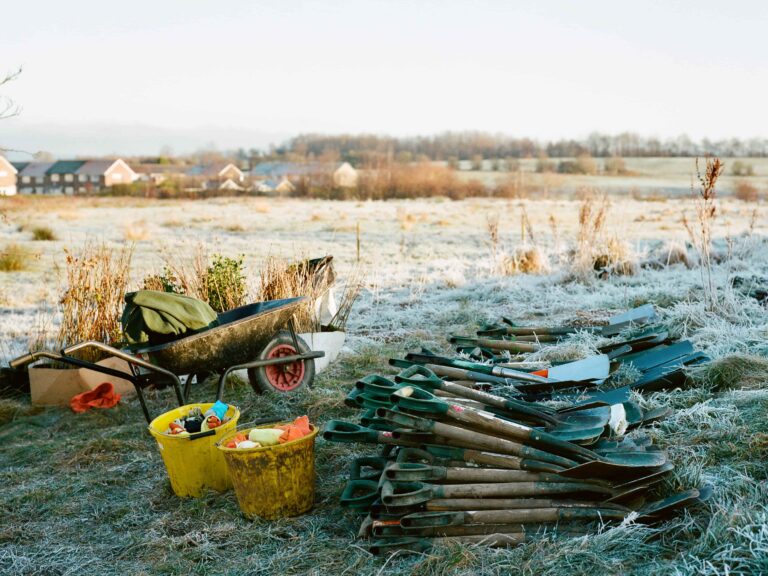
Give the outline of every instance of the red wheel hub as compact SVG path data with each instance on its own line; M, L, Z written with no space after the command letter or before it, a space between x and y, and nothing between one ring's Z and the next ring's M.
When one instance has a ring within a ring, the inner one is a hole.
M265 369L266 378L275 389L282 391L289 391L295 389L302 383L305 373L304 361L299 360L290 363L267 365ZM293 346L288 344L280 344L267 353L267 359L274 359L297 355L297 352Z

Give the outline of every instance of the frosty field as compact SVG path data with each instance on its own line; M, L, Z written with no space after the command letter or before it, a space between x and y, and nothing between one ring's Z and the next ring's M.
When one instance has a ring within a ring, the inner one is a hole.
M0 476L4 516L0 524L0 572L20 574L509 574L757 574L768 570L768 314L764 305L730 287L730 277L768 278L768 206L722 199L715 225L715 279L720 307L707 311L702 298L702 277L681 218L684 212L695 221L689 198L643 201L613 196L600 242L613 241L636 266L636 275L569 280L579 226L580 200L424 200L377 202L334 202L255 198L228 198L200 201L166 201L113 198L1 198L0 246L15 244L31 254L28 270L0 273L0 355L3 362L26 351L30 341L55 330L64 249L76 252L86 241L135 245L131 284L162 269L164 258L191 253L202 242L210 253L244 255L252 292L257 290L259 265L269 256L310 257L333 254L341 282L357 264L357 241L366 284L349 320L347 343L339 360L317 379L313 388L293 395L256 397L245 384L232 382L226 396L243 409L243 419L308 415L318 425L332 418L355 418L342 401L357 377L374 372L390 373L386 359L421 345L448 352L447 335L472 333L480 323L505 316L520 322L555 325L573 320L603 321L616 312L648 302L655 304L671 332L688 338L715 359L738 357L745 367L719 379L713 369L697 379L698 387L648 396L643 403L677 408L675 415L649 430L656 442L667 449L678 468L659 490L673 491L708 482L716 493L706 506L654 527L629 523L583 538L546 536L517 548L502 551L450 544L424 554L400 553L391 558L373 558L354 537L360 521L337 505L349 461L358 448L317 441L318 497L312 514L274 522L248 522L240 516L233 494L211 494L200 500L179 500L172 495L154 443L145 430L138 402L129 401L114 409L77 416L64 409L33 409L26 399L0 399ZM540 274L503 274L499 265L521 247L537 246L549 269ZM593 349L596 339L578 338L560 350L561 357L577 358ZM30 232L36 225L52 228L56 241L34 241ZM155 413L173 404L165 390L149 400ZM197 387L191 394L196 402L209 398L214 390ZM686 252L690 268L669 256ZM488 230L498 220L498 241Z

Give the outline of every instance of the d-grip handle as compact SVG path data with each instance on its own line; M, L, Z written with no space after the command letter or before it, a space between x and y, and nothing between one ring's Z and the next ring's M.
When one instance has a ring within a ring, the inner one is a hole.
M340 498L340 504L345 507L362 510L369 508L378 497L378 482L373 480L358 479L354 479L347 482Z
M362 442L369 443L377 443L378 432L357 424L339 420L332 420L327 423L323 432L323 438L330 441L346 443Z
M406 386L391 395L392 403L405 410L437 415L446 414L449 409L449 404L428 391L414 386Z

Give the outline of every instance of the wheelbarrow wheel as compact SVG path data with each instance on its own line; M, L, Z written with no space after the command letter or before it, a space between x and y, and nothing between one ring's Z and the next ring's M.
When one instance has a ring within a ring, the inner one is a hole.
M289 392L310 384L314 378L315 372L314 359L307 359L284 364L275 364L248 369L249 382L256 393L262 393L268 391ZM296 340L299 346L298 352L295 348L293 339L289 331L280 331L265 347L258 356L257 360L265 360L308 353L311 349L304 340L297 336Z

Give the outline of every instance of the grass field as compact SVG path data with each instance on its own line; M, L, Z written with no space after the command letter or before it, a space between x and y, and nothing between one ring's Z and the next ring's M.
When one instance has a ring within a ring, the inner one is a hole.
M690 194L692 178L696 184L695 160L691 158L628 158L624 159L627 174L614 176L608 175L571 175L552 173L536 174L537 159L520 159L519 164L523 184L537 187L553 195L570 194L584 188L598 189L609 193L651 197L666 196L686 196ZM723 158L726 167L720 182L720 190L726 194L731 194L738 183L750 183L764 197L768 196L768 158ZM491 186L510 178L516 178L514 174L492 171L489 160L485 162L482 171L470 171L471 164L465 160L462 165L461 177L465 179L477 179ZM732 174L733 165L738 161L753 168L753 175L747 177ZM595 161L598 171L602 172L605 159L596 157ZM551 159L555 166L562 159Z
M76 415L65 409L31 407L26 398L0 398L0 476L3 517L0 523L0 572L10 574L548 574L768 574L768 315L764 306L728 286L730 276L768 276L768 208L727 199L720 204L715 230L715 278L720 306L708 311L703 300L700 269L679 264L639 269L637 275L569 280L580 205L575 199L510 202L485 200L366 203L251 199L221 199L196 202L113 199L14 199L3 200L2 246L16 244L25 256L25 270L0 273L0 327L3 361L23 352L32 338L55 327L63 249L77 250L88 239L116 247L134 241L132 285L161 267L164 253L191 254L196 243L203 241L210 251L245 256L251 290L255 292L259 266L269 254L285 256L335 254L341 278L355 266L358 223L361 262L367 271L366 286L350 318L347 344L339 360L315 380L314 388L293 394L256 397L244 382L229 382L225 397L242 408L244 421L259 417L286 418L306 413L318 425L332 418L355 419L342 400L356 379L370 373L389 373L385 360L421 345L448 352L447 335L472 332L481 322L505 316L524 322L559 324L575 317L600 321L631 306L653 302L670 330L722 362L700 376L694 389L655 394L641 400L648 406L673 406L675 414L649 431L678 467L660 489L660 495L702 484L714 485L714 496L707 504L656 527L627 523L587 537L540 535L521 547L499 550L450 543L423 554L403 553L376 559L355 536L360 519L337 505L350 459L366 449L317 441L317 506L306 516L272 522L244 520L232 494L209 494L198 500L179 500L172 494L154 441L146 432L137 400L127 400L115 409ZM688 238L679 218L691 208L687 200L642 201L614 196L601 240L619 239L634 262L659 259ZM550 272L538 275L500 273L497 263L520 248L535 244L546 257ZM173 406L168 390L154 393L149 402L155 414ZM596 343L581 340L563 349L562 356L577 358ZM33 227L45 225L57 239L33 240ZM193 401L210 400L213 386L193 389ZM499 240L494 243L487 228L498 217ZM525 213L534 237L521 233Z

